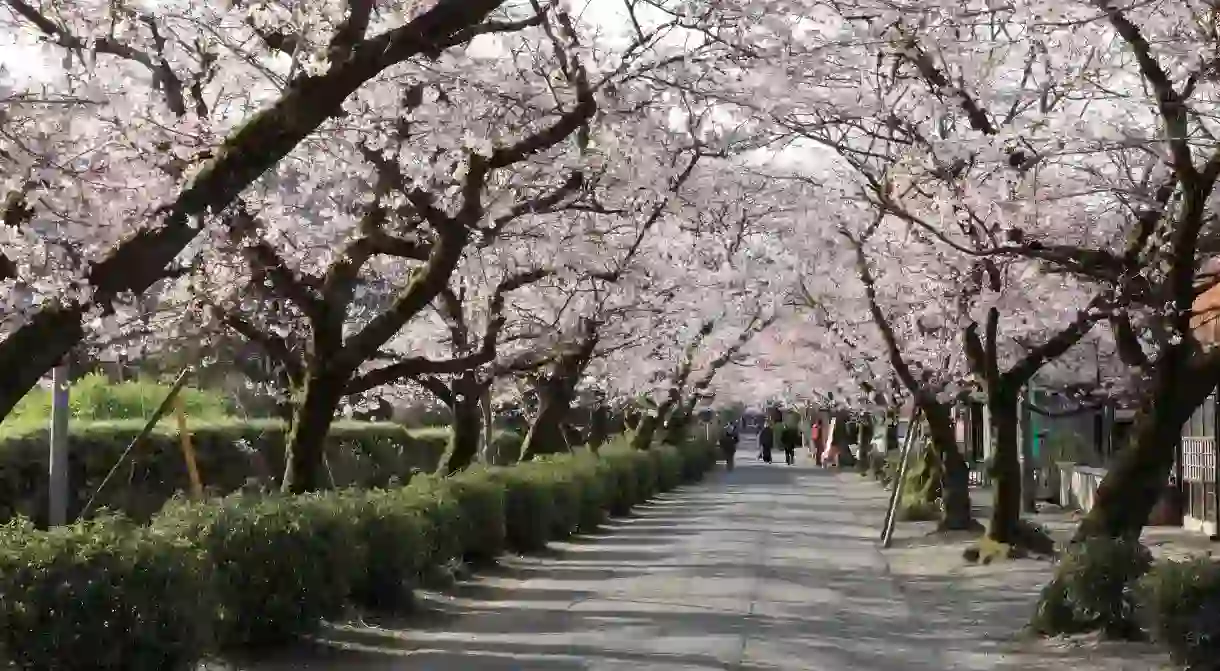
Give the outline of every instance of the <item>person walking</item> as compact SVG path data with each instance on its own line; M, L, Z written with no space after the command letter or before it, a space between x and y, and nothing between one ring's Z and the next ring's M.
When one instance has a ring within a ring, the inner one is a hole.
M734 467L735 455L738 446L739 438L739 431L734 423L729 423L724 428L721 435L719 446L728 471L732 471Z
M810 453L814 456L815 465L820 467L822 464L822 450L820 442L821 432L821 425L820 420L816 420L811 423L810 430Z
M785 455L785 463L790 466L795 464L795 454L800 441L800 433L796 427L788 424L785 424L780 426L779 435L779 441Z
M765 423L759 435L759 442L761 450L761 458L764 463L772 463L772 451L774 446L775 436L775 428L773 423L768 419Z

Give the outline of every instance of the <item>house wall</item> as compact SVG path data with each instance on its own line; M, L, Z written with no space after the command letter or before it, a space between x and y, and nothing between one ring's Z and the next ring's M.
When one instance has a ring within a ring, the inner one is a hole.
M1059 483L1059 493L1058 500L1061 505L1066 508L1079 510L1086 513L1093 507L1098 489L1106 473L1105 469L1080 465L1068 462L1058 462Z
M1047 416L1030 412L1036 440L1037 454L1040 462L1047 465L1060 461L1078 462L1100 464L1102 455L1098 454L1095 447L1098 443L1098 429L1096 419L1099 411L1086 411L1073 414ZM1040 407L1052 413L1068 412L1078 407L1076 403L1055 394L1037 393L1034 402Z
M1198 340L1206 345L1214 345L1220 341L1220 284L1200 294L1194 301L1192 308L1191 326Z

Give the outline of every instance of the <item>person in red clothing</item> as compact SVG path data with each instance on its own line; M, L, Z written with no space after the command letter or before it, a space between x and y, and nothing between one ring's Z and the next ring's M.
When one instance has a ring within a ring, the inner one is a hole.
M819 442L820 432L820 423L816 421L811 423L810 432L810 450L814 457L816 466L821 466L822 458L822 450Z

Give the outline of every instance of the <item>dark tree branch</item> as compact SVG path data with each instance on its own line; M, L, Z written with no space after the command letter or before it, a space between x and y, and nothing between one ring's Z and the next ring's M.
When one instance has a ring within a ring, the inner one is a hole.
M166 41L152 16L141 14L137 18L150 29L157 54L153 55L139 50L121 41L105 36L100 36L86 40L70 32L67 28L56 23L44 15L24 0L5 0L14 11L32 24L40 31L59 46L79 53L88 49L96 53L110 55L139 64L146 68L152 76L154 88L161 90L164 94L166 103L172 113L180 117L186 115L187 111L183 82L174 72L165 54Z
M469 328L465 318L465 312L462 299L450 288L446 287L438 296L440 303L439 310L449 329L454 351L463 354L468 352L471 346Z
M1150 365L1150 361L1136 333L1129 316L1124 313L1112 315L1110 320L1120 360L1127 365L1135 368L1146 369Z
M509 224L523 216L534 213L544 213L556 210L563 200L583 187L585 182L583 172L575 171L558 187L534 197L515 204L506 213L495 218L491 225L482 229L484 234L480 246L485 247L490 245L496 238Z
M967 360L971 370L977 377L985 383L988 381L988 370L986 350L978 333L978 323L973 321L964 329L964 348Z
M437 54L446 49L466 43L481 35L519 32L527 28L539 26L545 22L545 13L537 13L522 20L510 21L488 20L455 32L436 42L434 47Z
M406 357L392 364L369 371L355 378L347 387L347 393L360 393L404 378L433 374L449 374L463 372L494 361L498 343L498 337L505 323L504 308L506 294L553 274L550 269L538 269L523 272L509 277L500 282L495 291L489 307L489 319L478 351L446 360L435 360L422 357Z
M456 403L456 398L449 386L439 379L430 375L420 375L409 378L409 380L421 386L434 395L439 400L448 407L452 409Z
M376 0L348 0L348 9L346 18L338 27L329 44L329 54L331 59L340 60L347 57L355 45L365 37Z
M488 158L472 152L462 192L462 204L456 216L450 217L436 209L429 195L416 188L407 194L412 203L429 222L438 229L439 241L433 246L426 265L395 300L392 306L369 322L361 331L350 338L345 345L345 359L353 368L382 346L411 318L431 302L447 285L473 230L484 213L482 195L487 179L492 172L525 160L543 150L556 145L580 129L593 117L597 109L596 99L587 84L576 86L577 104L562 114L552 123L507 146L494 149ZM582 67L578 66L581 81L585 81Z
M231 242L241 246L241 252L251 268L257 285L262 286L264 278L269 282L272 293L291 301L312 321L319 321L323 313L323 301L306 282L297 275L271 244L257 235L261 226L256 218L242 206L227 219Z
M259 328L249 321L239 316L215 307L219 313L221 323L240 335L248 341L256 345L273 360L284 368L292 384L299 384L304 378L304 365L300 358L294 352L286 339Z
M1057 333L1045 342L1026 353L1018 363L1001 376L1001 383L1023 386L1045 365L1063 355L1079 342L1089 332L1100 317L1094 310L1103 301L1102 296L1093 300L1085 310L1080 311L1075 319L1068 326Z
M923 402L925 396L929 395L923 384L917 379L904 357L896 335L890 322L882 310L878 300L875 282L861 241L854 238L844 230L840 232L855 249L857 273L864 287L870 315L886 346L889 360L894 372L918 402Z

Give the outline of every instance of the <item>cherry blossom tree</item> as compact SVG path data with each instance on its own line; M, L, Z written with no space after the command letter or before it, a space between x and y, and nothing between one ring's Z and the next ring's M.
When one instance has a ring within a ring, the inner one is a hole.
M974 292L971 310L955 310L954 301L938 302L948 322L964 328L975 371L994 404L1012 409L1016 387L1047 360L1066 351L1096 320L1111 319L1131 361L1140 362L1135 314L1150 336L1165 334L1157 353L1195 346L1183 331L1197 287L1195 268L1201 205L1186 211L1191 220L1178 257L1154 252L1174 235L1157 231L1157 222L1181 203L1205 202L1215 178L1203 165L1181 182L1188 133L1207 132L1186 110L1187 97L1211 95L1203 70L1174 53L1162 57L1174 67L1161 65L1131 15L1171 42L1190 25L1209 25L1211 9L1188 7L1163 15L1153 8L1121 10L1105 3L1083 3L1065 8L1056 3L1029 2L1011 6L875 2L809 3L798 12L788 3L728 1L687 3L686 14L698 17L698 29L723 44L740 69L723 68L724 77L671 82L766 118L789 136L827 148L857 173L848 191L864 191L870 214L902 222L941 244ZM1095 288L1067 287L1046 318L993 310L1009 282L1047 272L1072 275ZM1209 385L1186 388L1179 370L1162 390L1176 394L1172 411L1161 395L1164 421L1145 434L1149 451L1165 443ZM1015 465L1011 412L995 412L1003 466ZM1142 84L1157 92L1155 105L1122 92ZM1165 145L1147 132L1161 125L1176 144ZM1043 348L1021 352L1005 343L1026 345L1040 336ZM1171 329L1161 308L1167 302L1178 306ZM1184 72L1181 92L1173 88L1166 72ZM1166 301L1171 275L1183 293ZM1001 501L1015 501L1012 488L1003 484ZM1004 520L1016 519L1011 506L999 506ZM1162 261L1180 269L1176 275L1156 268ZM1207 43L1206 31L1189 36L1193 43ZM1006 537L1011 524L996 524L996 533ZM1200 189L1185 199L1181 184ZM1209 360L1187 356L1199 366Z
M894 214L920 213L914 224L956 247L965 247L961 233L950 236L946 208L970 230L985 231L984 243L966 251L976 256L1014 256L1040 261L1044 268L1094 281L1100 316L1110 320L1124 356L1148 374L1134 449L1125 452L1113 469L1104 492L1077 535L1135 535L1162 491L1181 424L1211 389L1217 359L1202 349L1190 329L1194 297L1211 283L1197 272L1206 255L1206 215L1220 164L1213 158L1207 117L1193 106L1210 104L1214 91L1192 54L1215 44L1206 27L1215 21L1213 8L1192 6L1123 8L1099 1L1066 8L1031 2L1004 9L986 8L987 25L981 25L971 7L948 8L932 23L912 11L888 15L896 22L901 63L942 108L933 118L951 119L955 137L969 138L963 143L925 141L912 143L921 158L903 167L907 177L892 192L903 196ZM1151 44L1183 42L1191 45L1186 52L1158 52ZM994 27L1025 25L1030 29L1012 35ZM1153 92L1152 99L1122 93L1142 87ZM922 117L906 115L888 126L898 127Z
M481 35L513 32L542 23L544 11L491 18L503 3L499 0L381 3L353 0L340 11L328 4L298 11L278 2L214 4L178 1L144 5L103 2L47 2L36 6L23 0L6 0L0 14L1 24L37 57L43 67L33 76L5 76L3 161L5 292L18 292L25 309L6 313L4 340L0 342L0 368L7 383L0 392L0 414L6 414L28 389L128 295L142 293L159 280L204 229L242 218L232 209L239 197L302 143L319 132L342 133L345 120L370 101L352 97L368 83L414 59L439 59Z
M505 278L497 285L481 349L443 362L414 356L359 373L406 324L444 293L469 243L485 244L516 219L556 207L575 193L583 183L582 168L563 156L571 151L579 161L581 147L568 151L562 144L572 135L580 145L598 105L583 62L570 53L579 44L571 21L561 12L513 38L536 47L526 66L497 54L450 72L441 66L409 73L418 83L388 80L383 84L404 96L384 113L371 105L386 95L375 83L369 91L366 121L353 143L349 135L318 139L300 147L299 166L319 165L311 156L326 154L347 169L326 174L285 174L285 181L307 180L314 187L284 199L284 184L268 184L266 189L243 197L223 229L249 266L248 281L229 286L265 286L270 296L271 319L287 319L303 346L298 359L283 358L293 383L296 409L289 441L289 465L282 483L287 490L311 490L321 485L323 440L342 398L412 375L461 371L493 359L504 295L539 276L529 271ZM503 77L496 64L505 64L520 77L543 66L539 61L553 60L564 74L566 91L556 82L526 86L517 93L522 103L503 112L493 104L484 116L469 117L470 106L480 104L495 81ZM281 357L291 351L281 338L255 325L233 306L232 297L249 298L247 291L213 303L221 321ZM355 301L369 284L378 285L382 305ZM323 215L313 228L299 226L305 211ZM472 137L504 138L474 144L453 131ZM430 155L422 170L418 158ZM308 196L326 194L320 202ZM529 129L515 134L513 126Z

